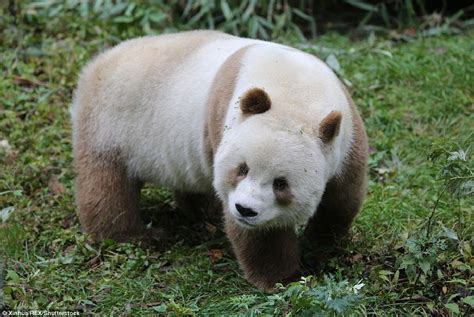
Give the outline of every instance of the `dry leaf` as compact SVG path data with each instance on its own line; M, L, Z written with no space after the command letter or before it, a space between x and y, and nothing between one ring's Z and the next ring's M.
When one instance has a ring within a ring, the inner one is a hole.
M23 87L34 88L42 85L44 86L45 84L40 82L34 81L23 77L17 76L14 77L14 82L19 85Z
M172 268L172 267L171 263L167 261L167 262L164 263L160 266L159 271L162 272L167 272L171 270Z
M353 263L360 261L363 257L363 255L359 253L356 254L351 257L352 264Z
M214 225L210 223L206 222L206 230L211 234L215 234L216 230L217 232L217 227Z
M48 187L53 194L57 195L63 193L65 190L64 186L59 180L59 176L55 175L54 175L49 179L48 186Z
M214 263L219 260L219 259L223 257L223 251L220 249L210 249L212 250L208 251L208 254L211 258L211 262Z

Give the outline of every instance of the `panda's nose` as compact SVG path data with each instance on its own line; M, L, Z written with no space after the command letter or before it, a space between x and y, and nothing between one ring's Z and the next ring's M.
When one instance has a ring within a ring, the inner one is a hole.
M243 206L239 204L235 204L235 206L238 212L244 217L253 217L257 215L258 213L253 210L254 209L243 207Z

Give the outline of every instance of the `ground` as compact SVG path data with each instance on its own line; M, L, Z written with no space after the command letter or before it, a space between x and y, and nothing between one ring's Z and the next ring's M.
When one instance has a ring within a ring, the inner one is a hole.
M282 43L302 49L327 61L349 86L365 122L370 144L370 177L368 195L360 215L355 221L350 242L323 263L315 263L316 255L309 253L304 257L312 275L273 294L261 293L243 279L229 244L218 228L211 224L198 226L191 220L180 221L169 191L145 187L142 209L155 223L164 217L178 228L179 233L166 248L147 248L138 244L116 243L110 240L95 245L81 230L77 220L74 200L69 109L79 70L95 54L129 36L127 33L111 34L103 27L85 28L80 19L62 20L53 18L46 24L14 21L4 16L0 20L0 67L3 75L0 79L0 287L0 308L17 309L77 310L108 315L119 313L173 313L177 315L207 314L280 315L323 311L327 314L422 315L468 315L473 313L472 243L473 239L472 161L469 157L473 141L474 79L474 31L454 35L412 36L401 41L370 35L353 40L341 35L330 33L305 43L291 36L278 39Z

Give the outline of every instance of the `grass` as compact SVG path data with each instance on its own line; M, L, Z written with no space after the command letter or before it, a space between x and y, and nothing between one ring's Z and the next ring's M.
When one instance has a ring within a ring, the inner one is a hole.
M279 42L301 48L326 60L336 69L341 78L352 85L351 90L364 119L371 145L369 193L363 209L355 222L351 241L347 247L318 267L313 276L271 294L259 292L243 279L228 242L220 232L174 221L179 228L175 243L163 250L148 249L137 245L106 241L100 245L94 244L81 232L75 213L70 135L69 106L79 70L93 55L125 38L141 34L139 29L108 29L107 24L73 15L50 17L29 16L27 11L16 22L3 10L0 14L0 67L3 75L0 79L0 298L0 308L26 309L74 310L108 315L125 314L226 315L230 314L253 315L265 314L294 315L324 312L328 315L469 315L473 313L473 240L472 159L474 92L474 33L468 31L455 36L413 37L406 43L371 36L355 41L337 34L328 34L308 43L301 43L299 37L285 36ZM143 208L148 213L177 218L169 193L161 189L145 188ZM461 179L456 197L450 194L452 179ZM467 159L454 157L452 152L466 150ZM428 157L438 152L438 160L433 162ZM311 264L311 254L304 260Z

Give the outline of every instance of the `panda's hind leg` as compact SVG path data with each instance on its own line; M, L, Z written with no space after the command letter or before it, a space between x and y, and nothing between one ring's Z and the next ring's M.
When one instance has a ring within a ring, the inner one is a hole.
M141 235L145 229L140 217L138 205L141 185L139 181L129 176L125 166L117 153L97 153L80 146L76 146L74 155L75 159L76 180L75 187L79 218L81 224L84 230L92 235L95 241L111 238L118 241L127 240L133 237Z

